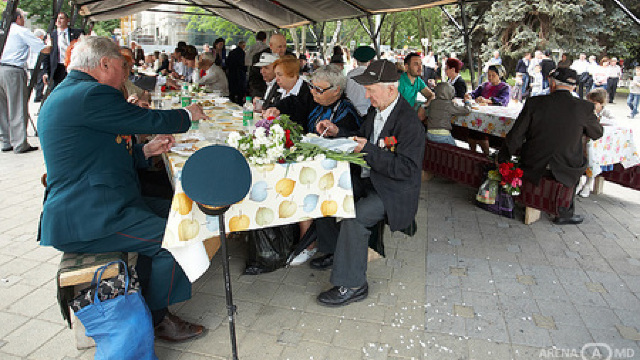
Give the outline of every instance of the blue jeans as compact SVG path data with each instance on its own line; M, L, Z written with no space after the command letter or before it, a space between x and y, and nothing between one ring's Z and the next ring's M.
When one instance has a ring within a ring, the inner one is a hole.
M438 135L427 132L426 135L427 140L438 143L443 143L453 145L453 146L457 146L454 139L451 135Z
M631 117L633 118L638 114L639 110L638 108L640 104L640 94L636 94L630 93L627 100L627 104L631 110Z
M521 73L522 75L522 82L521 93L524 99L524 96L526 93L529 83L529 74L527 73Z

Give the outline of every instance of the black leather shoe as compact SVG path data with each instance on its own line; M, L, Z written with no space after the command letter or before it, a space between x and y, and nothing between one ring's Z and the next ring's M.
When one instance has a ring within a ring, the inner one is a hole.
M332 254L327 254L323 256L318 258L313 259L310 261L310 265L311 269L324 270L332 266L333 264L334 255Z
M342 306L365 299L368 295L368 283L365 282L365 284L359 288L353 289L341 286L336 286L331 289L321 293L318 295L317 299L320 304L328 306Z
M19 151L17 151L14 153L21 154L26 153L38 150L39 149L38 147L30 146L29 147Z
M13 147L11 146L7 147L5 147L0 150L3 152L9 152L13 150Z
M574 225L580 224L584 221L584 217L580 215L575 215L569 218L557 217L553 222L557 225L575 224Z

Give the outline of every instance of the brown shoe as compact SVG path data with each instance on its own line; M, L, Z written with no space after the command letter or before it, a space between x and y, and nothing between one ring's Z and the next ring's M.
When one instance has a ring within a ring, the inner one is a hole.
M205 330L203 326L187 322L170 313L167 313L163 320L155 328L155 338L171 342L179 342L194 339L204 334Z

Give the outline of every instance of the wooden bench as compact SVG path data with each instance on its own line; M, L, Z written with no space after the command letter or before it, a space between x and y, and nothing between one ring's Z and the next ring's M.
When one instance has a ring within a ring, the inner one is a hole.
M492 165L492 161L483 154L452 145L426 141L425 153L423 163L423 170L431 174L449 179L478 189L484 180L486 167ZM521 188L521 194L514 199L525 206L525 224L533 223L540 218L540 212L543 211L554 216L558 216L558 207L569 207L574 189L568 188L551 178L542 178L538 186L526 181Z
M80 290L89 286L93 278L95 271L100 267L110 262L119 260L128 261L128 254L123 252L113 252L111 253L90 254L84 253L64 253L60 262L57 276L58 294L58 302L63 316L72 329L72 323L75 323L74 333L75 331L76 345L77 349L85 349L95 346L93 339L85 336L85 331L84 327L78 319L74 316L72 322L71 311L68 305L69 301L75 297ZM115 264L108 267L105 271L103 278L111 278L117 276L119 272L118 264Z
M606 180L634 190L640 190L640 166L634 166L629 168L625 168L620 164L615 164L613 170L604 172L599 176L595 178L593 193L598 194L602 193L603 189L604 180Z

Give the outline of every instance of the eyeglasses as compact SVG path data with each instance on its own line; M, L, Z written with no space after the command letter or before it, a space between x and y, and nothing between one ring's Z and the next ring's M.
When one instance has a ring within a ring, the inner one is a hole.
M320 88L321 87L316 86L310 82L307 82L308 86L309 84L310 89L318 93L318 94L322 94L327 91L335 87L332 85L324 89Z

